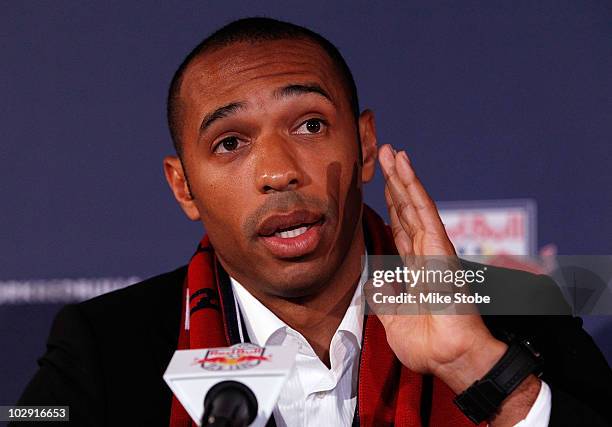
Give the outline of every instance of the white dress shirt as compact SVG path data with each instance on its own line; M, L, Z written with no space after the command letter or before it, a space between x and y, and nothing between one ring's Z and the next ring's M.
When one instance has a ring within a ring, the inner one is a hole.
M367 261L351 302L338 328L332 338L330 349L330 369L321 361L303 335L287 325L262 304L237 281L231 278L234 295L244 319L246 328L252 343L262 346L295 344L298 348L296 363L281 393L273 414L278 427L323 426L351 427L355 411L358 386L358 368L365 309L362 288L367 279ZM544 427L548 425L551 407L551 395L549 387L542 381L539 394L528 414L516 427Z

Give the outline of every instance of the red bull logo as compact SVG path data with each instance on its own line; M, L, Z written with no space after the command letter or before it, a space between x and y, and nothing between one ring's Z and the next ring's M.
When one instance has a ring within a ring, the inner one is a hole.
M214 349L208 350L203 358L196 359L195 363L200 365L203 369L215 371L224 370L238 370L252 368L258 365L263 361L269 361L271 356L264 356L265 348L252 344L237 344L231 347Z

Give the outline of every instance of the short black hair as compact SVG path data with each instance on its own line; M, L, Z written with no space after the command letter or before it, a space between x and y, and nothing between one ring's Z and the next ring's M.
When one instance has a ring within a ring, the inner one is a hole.
M352 112L357 120L359 116L359 105L356 85L349 67L336 46L319 34L302 26L265 17L250 17L233 21L211 34L196 46L186 57L176 71L170 84L167 101L167 116L168 124L175 150L181 156L181 143L178 130L180 113L179 102L179 92L185 71L193 59L207 51L224 47L233 43L267 41L293 39L302 39L312 41L321 47L329 56L339 72L345 86Z

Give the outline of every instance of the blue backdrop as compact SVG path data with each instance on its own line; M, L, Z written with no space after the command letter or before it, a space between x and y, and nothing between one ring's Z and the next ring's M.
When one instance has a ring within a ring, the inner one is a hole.
M538 202L539 244L555 243L562 254L610 254L612 203L612 4L608 1L464 1L460 2L284 1L237 2L223 1L137 2L4 2L0 19L0 125L1 145L0 281L37 279L151 276L187 262L203 230L186 219L176 205L162 175L161 158L172 151L165 120L165 95L171 75L185 54L209 32L237 17L266 15L303 24L325 35L341 49L355 74L363 107L371 107L377 115L380 143L390 142L407 150L428 190L436 200L531 198ZM13 403L34 371L57 304L0 304L0 404ZM604 317L587 319L587 326L610 360L612 356L612 321ZM385 216L381 175L366 190L366 200Z

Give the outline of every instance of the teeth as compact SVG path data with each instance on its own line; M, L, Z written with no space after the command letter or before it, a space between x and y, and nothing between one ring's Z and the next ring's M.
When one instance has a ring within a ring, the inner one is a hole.
M304 233L308 230L308 227L303 226L296 229L285 231L280 232L276 232L274 235L277 237L284 238L291 238L296 237Z

